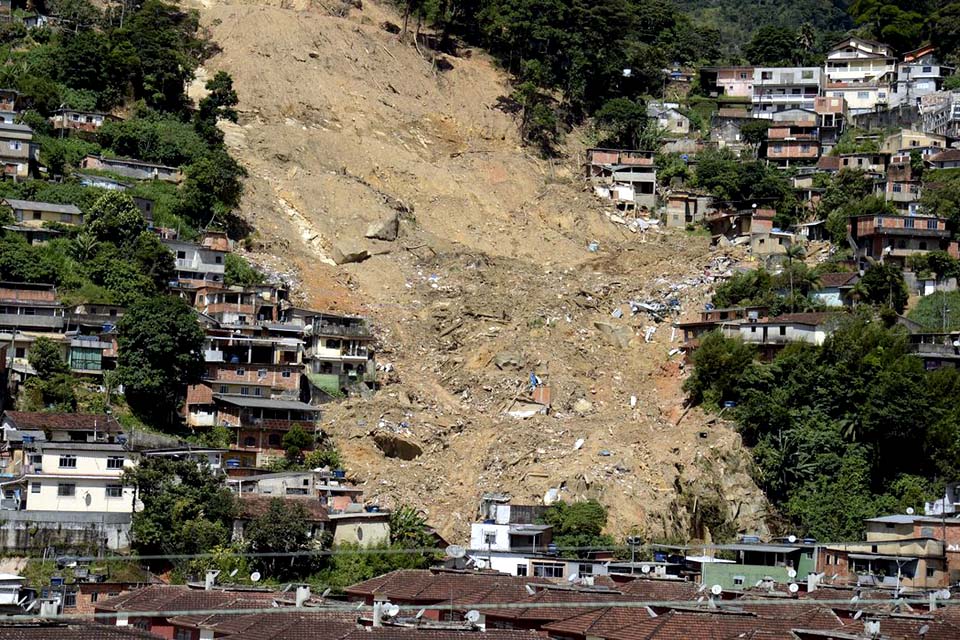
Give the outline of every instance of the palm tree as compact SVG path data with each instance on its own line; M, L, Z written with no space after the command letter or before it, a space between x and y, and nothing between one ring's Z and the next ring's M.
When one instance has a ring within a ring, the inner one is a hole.
M794 275L793 263L794 259L802 259L805 255L805 251L804 247L798 244L792 244L786 248L785 255L788 261L788 266L790 282L791 313L795 310Z

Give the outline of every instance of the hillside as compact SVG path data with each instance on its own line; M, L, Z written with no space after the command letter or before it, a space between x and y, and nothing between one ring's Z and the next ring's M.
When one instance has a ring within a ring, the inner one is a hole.
M632 315L626 301L678 299L687 317L704 303L710 289L710 269L724 268L704 238L680 232L641 236L611 222L577 177L577 157L549 164L534 158L520 146L513 117L496 108L498 98L510 92L505 78L478 49L438 62L380 27L385 21L402 22L393 10L367 0L360 9L346 4L297 1L266 3L208 1L200 5L202 21L220 48L200 75L228 70L240 97L240 122L225 128L228 147L249 172L241 213L255 228L252 259L293 282L305 305L368 314L381 335L378 361L392 365L378 396L328 405L323 422L348 460L348 471L375 501L419 505L449 539L462 541L482 491L508 491L521 501L539 501L549 488L565 487L562 498L597 496L610 507L613 533L637 530L658 538L703 534L702 527L764 531L765 500L749 476L749 459L732 427L694 412L683 414L679 364L670 360L671 330L643 313ZM553 413L520 421L503 413L522 390L533 370L552 388ZM364 239L368 226L400 212L402 220L396 242ZM365 250L372 256L363 262L336 266L331 257ZM651 326L658 327L648 344L642 334ZM618 305L625 312L621 320L610 315ZM586 249L590 240L600 243L596 254Z

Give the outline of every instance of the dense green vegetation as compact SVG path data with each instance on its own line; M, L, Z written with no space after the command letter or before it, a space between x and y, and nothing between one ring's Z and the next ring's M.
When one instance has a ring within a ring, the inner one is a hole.
M616 543L611 536L602 532L607 523L607 512L605 507L594 499L570 503L561 501L550 505L542 521L553 526L553 542L561 548L564 556L571 557L584 557L589 555L589 549L609 549Z
M762 364L754 360L751 347L717 334L707 335L694 355L695 370L686 385L692 399L714 405L727 401L737 403L732 412L747 444L752 445L758 480L785 519L783 529L827 540L856 539L862 535L862 518L910 507L921 509L923 500L935 498L944 481L960 474L960 416L951 397L960 387L960 372L949 368L927 373L920 360L908 352L906 332L898 327L889 328L866 305L857 313L841 317L838 328L821 348L798 343L785 348L772 363Z

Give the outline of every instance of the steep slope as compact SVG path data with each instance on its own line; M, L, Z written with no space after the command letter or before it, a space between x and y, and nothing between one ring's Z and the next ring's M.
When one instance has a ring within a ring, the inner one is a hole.
M613 532L639 531L658 536L702 535L731 521L742 530L763 530L765 502L748 474L749 459L730 427L681 408L680 367L668 355L673 343L669 325L630 311L628 300L676 300L689 312L703 303L719 266L705 239L682 233L640 235L612 222L577 177L577 158L545 164L520 147L513 118L496 107L510 90L505 78L479 50L438 60L380 27L401 20L390 8L365 1L361 9L331 2L257 4L226 1L200 5L203 21L222 50L201 72L230 71L240 97L240 123L226 127L228 145L250 173L242 213L256 228L252 258L294 283L305 304L371 315L380 335L379 362L391 364L382 392L372 399L350 399L327 408L323 422L347 457L349 472L374 500L422 505L429 517L451 539L463 540L482 491L508 491L522 501L539 501L550 488L562 488L561 498L596 496L610 506ZM552 415L519 420L504 413L523 394L531 371L547 382L552 392ZM364 239L368 225L401 212L400 237L394 243ZM363 249L373 255L364 262L335 266L330 257ZM599 242L599 253L587 250L589 241Z

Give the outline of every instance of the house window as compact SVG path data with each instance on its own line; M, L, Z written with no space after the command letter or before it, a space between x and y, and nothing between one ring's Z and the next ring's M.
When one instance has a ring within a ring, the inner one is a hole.
M89 594L90 596L90 602L95 604L98 600L99 592L94 591Z
M924 241L920 241L918 244L918 249L922 251L926 251L927 249L927 243Z
M31 493L37 494L41 492L42 487L42 483L40 482L32 482L31 485Z
M898 193L902 192L902 185L898 183L895 183L892 189L894 193Z
M581 576L585 576L593 575L594 571L594 564L578 564L578 574Z
M254 396L262 396L262 388L258 387L255 387L254 390Z
M247 324L247 320L245 315L239 315L238 318L238 324L242 325Z
M219 387L219 393L223 394L227 394L229 392L229 388L228 385L224 385L222 383Z
M239 368L237 369L236 370L236 375L239 377L244 377L246 374L245 368Z
M17 141L11 141L9 145L10 149L15 151L19 151L22 147L21 142Z
M926 577L929 578L933 578L935 575L935 568L933 567L927 567L926 570Z
M833 97L838 98L843 98L844 96L843 92L833 92Z
M76 485L72 483L62 483L58 485L58 497L71 497L75 496L76 490Z
M734 586L743 586L745 581L745 577L743 576L733 576L733 582Z
M791 89L791 94L794 95L800 95L802 92L803 91L799 88L795 88Z
M38 211L34 211L32 214L32 218L35 220L41 220L42 218L42 213Z
M857 98L860 99L869 99L869 92L865 91L861 91L857 93Z
M784 336L786 335L786 326L780 326L779 329L779 335Z
M240 395L245 396L249 395L249 387L241 387L240 391Z
M808 153L810 150L810 146L807 144L802 144L801 147L801 152L804 153Z
M255 438L251 436L247 436L244 440L244 446L248 447L252 447L256 446L256 440Z
M66 591L63 595L64 596L63 603L64 608L75 608L77 604L77 591Z
M281 376L284 378L290 378L291 376L291 371L288 369L283 369L281 372Z
M922 68L922 72L924 73L928 73L932 72L932 67L930 66L925 66Z
M17 347L15 350L15 357L21 359L26 357L25 347Z
M215 263L218 264L222 264L223 262L223 257L218 255L218 256L215 257Z
M564 565L560 564L533 562L534 575L535 577L556 578L562 578L564 575Z
M107 469L123 469L124 463L124 458L119 456L112 456L107 458Z
M267 375L267 369L263 368L259 368L257 374L258 378L265 378Z
M175 633L174 640L192 640L192 631L189 629L177 628Z
M782 153L783 149L782 144L775 144L773 148L774 152L777 153Z
M335 339L327 339L325 344L327 349L340 349L340 341Z
M281 439L279 435L275 433L269 435L268 440L268 444L273 447L279 447L281 443Z
M489 546L496 544L496 532L484 532L484 545Z
M761 79L764 80L771 80L773 76L773 75L772 71L762 71L761 74Z
M931 219L927 221L927 228L930 229L938 229L937 220Z
M177 251L177 259L186 259L186 252L184 251Z
M71 468L75 469L77 465L77 460L75 455L64 454L59 457L59 468Z
M106 498L118 498L122 497L122 485L107 485L105 489L105 494Z
M908 218L904 220L904 224L905 228L910 228L910 229L914 228L914 220L910 218Z
M528 576L528 568L526 564L518 564L516 568L516 575L521 577Z

